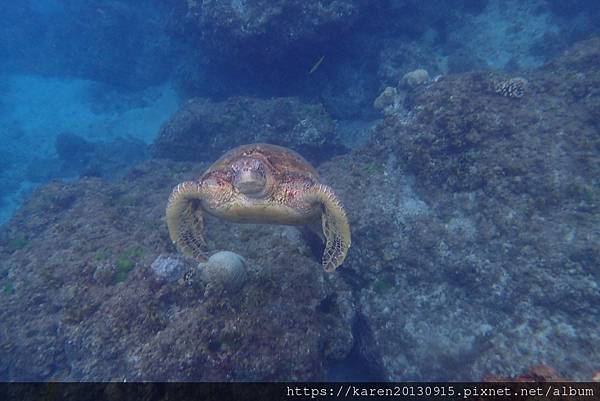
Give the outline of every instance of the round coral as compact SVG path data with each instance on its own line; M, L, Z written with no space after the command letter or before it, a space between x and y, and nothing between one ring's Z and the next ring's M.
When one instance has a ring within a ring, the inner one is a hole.
M228 291L235 291L240 289L247 280L247 274L243 257L233 252L227 251L220 251L211 256L207 262L198 264L202 269L202 279L210 286L223 288Z

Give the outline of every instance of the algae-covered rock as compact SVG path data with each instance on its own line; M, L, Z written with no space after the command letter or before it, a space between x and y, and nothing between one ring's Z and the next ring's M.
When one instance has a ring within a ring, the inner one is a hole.
M187 101L181 107L162 128L153 146L154 156L176 160L212 161L223 152L239 145L255 142L265 142L292 148L314 161L338 152L341 147L335 134L335 125L321 104L305 104L294 98L275 98L266 100L248 97L236 97L220 102L197 98Z
M186 266L181 255L173 254L160 254L152 263L150 267L158 281L174 282L182 278L186 270Z
M289 227L229 224L206 215L207 250L227 249L245 257L245 277L232 296L221 296L184 280L158 281L151 266L158 256L175 252L163 220L170 189L180 182L198 178L207 165L156 160L140 164L114 183L91 178L69 183L54 182L36 191L0 235L0 283L5 289L0 310L0 375L9 380L306 380L326 378L330 360L353 358L354 364L367 367L373 378L396 380L479 380L490 373L513 378L537 363L551 366L568 379L588 380L600 357L600 334L596 329L600 299L600 234L599 146L598 103L600 40L581 43L542 69L522 74L529 84L523 98L499 96L493 84L511 77L487 72L452 75L412 89L403 105L378 122L367 145L317 166L324 183L334 183L352 226L353 245L343 266L328 276L319 268L318 249L307 250L288 238ZM122 282L94 280L95 274L117 265L121 254L132 255L133 268ZM126 250L142 248L133 255Z
M424 69L417 69L412 71L405 74L402 79L401 83L411 88L421 85L429 81L430 79L429 73Z
M279 60L291 50L326 42L347 32L359 16L361 5L365 1L357 0L337 0L324 2L315 0L247 0L242 2L231 0L215 0L211 1L188 1L187 19L200 30L206 39L206 43L219 53L229 57L240 58L246 62L268 57L272 60Z
M389 114L376 125L370 144L353 155L322 167L325 179L335 180L347 206L355 244L344 267L363 278L358 290L360 318L358 348L373 370L390 380L478 380L491 373L514 377L535 364L547 364L568 377L588 381L600 353L600 335L588 329L599 316L596 305L600 302L600 276L594 267L600 263L600 231L600 191L595 183L600 175L598 125L590 116L590 106L598 100L600 40L595 39L576 45L557 60L524 76L529 83L522 97L503 96L496 92L496 83L511 80L511 76L488 72L448 75L428 85L415 87L406 97L410 118L401 110ZM591 345L583 352L582 342Z
M349 287L338 277L325 276L318 257L308 256L286 237L284 227L226 224L209 216L205 220L205 228L210 234L209 249L231 249L214 254L203 277L214 283L219 281L232 289L232 296L207 290L209 285L187 279L190 270L199 271L190 260L176 254L163 219L170 190L180 181L199 176L206 166L162 161L147 162L133 168L124 178L111 182L90 178L68 183L55 182L37 190L0 235L0 283L6 290L0 294L0 321L0 376L8 380L62 379L67 380L311 380L325 377L328 361L348 356L354 343L352 332L355 308ZM119 265L132 268L120 281L114 277ZM9 242L22 236L28 240L23 246L15 247Z

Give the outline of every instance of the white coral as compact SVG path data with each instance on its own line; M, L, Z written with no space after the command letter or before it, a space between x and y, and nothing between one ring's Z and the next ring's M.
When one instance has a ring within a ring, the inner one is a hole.
M211 256L207 262L198 264L202 271L201 276L208 286L215 287L220 287L228 291L235 291L242 287L247 278L247 274L245 266L245 260L239 255L233 252L227 251L220 251Z
M427 71L423 69L417 69L404 75L401 82L411 88L421 85L430 81L430 77Z

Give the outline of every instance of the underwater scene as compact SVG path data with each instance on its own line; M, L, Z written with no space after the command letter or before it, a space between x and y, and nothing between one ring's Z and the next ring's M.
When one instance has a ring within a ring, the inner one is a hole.
M24 0L4 3L0 15L0 381L514 381L600 381L600 8L595 0L428 0Z

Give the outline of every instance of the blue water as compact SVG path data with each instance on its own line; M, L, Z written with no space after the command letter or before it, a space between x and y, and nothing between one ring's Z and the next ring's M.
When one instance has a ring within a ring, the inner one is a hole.
M549 0L511 1L341 1L338 9L323 1L280 1L282 15L257 7L255 0L209 2L177 0L123 1L42 0L6 2L0 15L0 220L5 256L28 249L15 237L28 241L37 236L43 224L34 228L12 218L36 191L52 182L74 183L94 177L109 182L141 179L130 170L155 158L155 141L169 120L194 97L214 103L236 104L238 96L262 100L278 97L295 97L303 104L317 104L327 116L332 139L318 152L310 138L297 139L297 150L314 163L337 163L335 158L364 148L386 115L373 104L386 87L399 88L402 103L411 93L403 83L404 74L420 68L428 71L428 83L473 71L492 71L505 77L521 76L541 68L576 43L600 34L600 9L595 0L566 2ZM355 345L341 359L324 358L324 379L347 380L419 379L456 378L435 365L429 378L409 369L394 371L364 355L365 349ZM24 371L0 364L0 380L95 379L94 372L74 361L58 359L48 371ZM394 181L402 191L401 200L387 206L404 209L396 215L402 225L413 216L429 214L426 196L418 191L418 177ZM262 121L259 117L242 115L234 106L226 106L231 114L203 116L207 126L194 127L200 136L228 121L207 143L215 144L235 129L237 121ZM355 310L363 314L375 304L362 305L360 288L372 284L383 289L400 278L373 277L354 270L340 277L353 290ZM382 245L381 263L393 263L398 241L376 238L388 229L359 227L356 250ZM0 297L0 306L19 294L17 260L25 263L22 257L0 265L0 277L4 290ZM393 171L399 162L395 156L355 167L360 174ZM458 212L446 224L470 237L472 221ZM288 127L276 117L285 111L260 103L251 113L270 114L270 125ZM226 150L215 145L210 151L186 163L210 163ZM582 266L594 265L597 251L586 245L591 257L582 251ZM591 193L599 182L584 182L574 192ZM171 167L172 171L198 171L200 164ZM244 376L209 376L213 379L253 379L253 371ZM408 106L399 106L404 119L409 122L414 114ZM303 120L302 133L310 133L311 114ZM150 207L137 198L125 207ZM123 379L101 371L98 380ZM597 130L597 113L584 129ZM320 247L307 251L318 263ZM183 158L174 151L165 158L179 161ZM402 338L399 348L419 339ZM349 254L359 265L360 251ZM591 273L590 281L598 284L598 273ZM600 355L594 353L595 365L600 369ZM153 222L164 230L162 216ZM35 327L36 332L63 329ZM0 338L8 328L0 321ZM278 135L269 134L268 141L279 141ZM585 375L577 370L574 379L582 379ZM478 379L465 372L461 379ZM231 24L223 22L227 15L233 15ZM317 14L311 4L326 10ZM339 171L326 164L323 171ZM327 131L321 124L313 132ZM151 252L164 252L162 244ZM271 127L255 127L268 133ZM532 365L544 362L532 357ZM485 341L484 333L474 341ZM162 213L164 205L153 206ZM151 259L140 262L149 267Z

